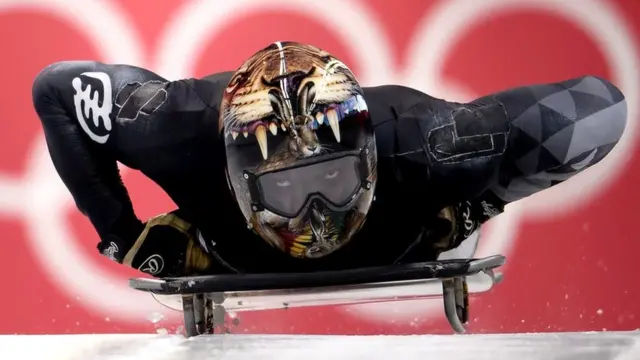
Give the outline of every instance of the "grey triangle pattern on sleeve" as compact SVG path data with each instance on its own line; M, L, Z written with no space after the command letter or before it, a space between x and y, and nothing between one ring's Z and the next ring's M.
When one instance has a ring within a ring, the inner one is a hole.
M592 75L555 84L531 86L530 96L535 97L537 101L523 110L515 101L531 104L531 99L522 99L508 96L508 92L496 95L495 98L503 104L511 121L512 130L508 143L507 152L512 155L505 157L505 162L502 166L500 180L491 190L503 200L509 202L515 201L551 186L566 179L601 160L620 139L625 129L627 118L627 106L623 95L613 84ZM560 168L567 169L560 175L553 171ZM520 98L528 92L519 91Z

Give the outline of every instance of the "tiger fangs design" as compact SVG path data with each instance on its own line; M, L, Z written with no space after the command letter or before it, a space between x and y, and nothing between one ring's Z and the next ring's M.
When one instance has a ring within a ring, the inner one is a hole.
M283 45L278 43L269 47L258 56L242 65L230 81L224 93L225 111L221 118L225 136L230 136L235 140L241 133L243 137L255 136L264 160L268 159L268 132L275 136L279 131L288 132L290 136L288 143L278 150L304 157L320 154L322 149L314 130L321 126L330 126L337 143L341 141L339 122L343 114L362 106L362 99L355 89L355 78L347 66L324 51L311 46L294 43ZM286 56L293 52L296 56ZM348 105L338 105L347 101Z

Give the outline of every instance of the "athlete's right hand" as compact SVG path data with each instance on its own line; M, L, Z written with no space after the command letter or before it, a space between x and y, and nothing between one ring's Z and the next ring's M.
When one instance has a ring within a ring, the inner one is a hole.
M150 219L137 239L124 256L113 256L113 250L108 247L103 250L103 255L107 256L114 260L156 277L173 277L208 274L219 270L219 266L213 259L199 244L196 227L176 215L176 211L159 215ZM111 246L118 246L111 242Z

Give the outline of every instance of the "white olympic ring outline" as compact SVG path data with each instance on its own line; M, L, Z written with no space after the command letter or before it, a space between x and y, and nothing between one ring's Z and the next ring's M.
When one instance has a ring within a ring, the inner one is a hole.
M640 99L640 64L634 39L622 15L606 1L594 0L575 2L569 2L526 0L494 0L478 2L456 1L445 1L421 22L415 34L425 34L408 47L414 51L408 58L413 61L407 68L407 79L413 80L410 85L428 92L437 91L437 84L442 82L441 78L430 81L434 75L439 76L445 56L463 33L460 29L468 28L499 12L514 10L520 11L529 9L542 10L560 15L565 19L581 28L595 42L613 71L613 79L625 93L628 101L629 124L618 146L587 175L582 175L572 178L570 186L556 186L536 196L539 201L527 201L527 214L539 217L556 217L558 210L563 213L584 205L585 201L608 189L608 185L615 180L626 163L632 150L637 129L638 103L633 100ZM585 197L585 192L591 196Z
M469 92L462 91L463 87L447 85L440 77L439 69L447 47L469 24L480 20L480 11L533 7L560 12L564 15L574 10L570 2L495 0L483 1L481 6L463 0L447 1L430 11L422 21L408 57L420 63L407 66L406 75L400 79L394 78L395 63L391 59L386 32L379 28L370 11L356 2L338 2L341 10L325 17L323 10L316 12L319 3L281 0L264 3L259 0L244 0L216 3L200 0L186 3L175 14L160 39L156 66L148 66L169 79L190 76L201 49L197 45L214 36L234 14L260 11L267 7L297 11L326 23L341 25L333 27L340 41L354 45L355 59L362 65L360 78L363 84L403 83L434 94L443 94L455 98L469 98ZM150 296L129 289L126 283L103 271L84 257L62 217L66 210L74 206L71 197L54 170L43 139L39 137L32 150L28 171L24 179L0 178L0 189L11 196L0 200L0 213L25 217L29 230L29 239L34 253L52 281L71 298L80 297L84 306L114 319L137 322L152 311L163 311ZM0 0L0 12L20 7L53 13L82 31L97 47L105 61L144 66L145 57L140 51L141 41L118 7L107 1L78 2L71 0ZM575 22L590 17L583 25L598 41L607 36L625 54L633 54L628 61L617 59L617 53L605 53L611 64L617 64L615 79L627 95L630 106L638 104L637 78L637 67L629 69L629 63L637 62L635 47L624 21L606 2L580 2L580 11L566 16ZM510 210L494 223L498 236L482 243L477 254L507 253L514 233L518 212ZM402 308L414 308L398 314L397 321L433 312L434 308L426 307L421 303L418 309L403 302ZM384 305L376 307L360 306L350 308L353 315L358 313L376 321L387 321L389 312L384 320L375 317ZM605 24L615 24L618 32L608 33L606 29L592 28L599 16ZM630 125L635 123L635 107L630 113ZM221 17L220 24L214 21L214 15ZM171 56L181 49L181 57ZM341 16L350 20L340 23ZM354 37L365 41L351 42ZM585 11L595 6L597 11Z
M471 100L470 92L456 93L460 86L451 88L443 87L447 82L441 78L443 65L449 51L465 33L465 31L490 16L512 10L520 11L530 9L542 10L555 13L581 28L594 40L613 70L613 79L627 96L629 118L627 129L618 146L597 166L572 178L570 182L558 185L536 195L508 206L508 210L493 221L488 237L483 238L475 255L479 257L500 253L508 256L518 234L518 225L525 216L545 217L557 215L558 211L568 212L605 190L624 168L632 150L637 126L637 107L640 101L640 64L635 43L623 17L608 2L595 0L577 2L548 0L487 0L481 1L450 0L441 2L424 17L417 27L413 43L408 46L409 51L406 79L408 85L431 94L444 93L444 97L459 101ZM412 321L416 316L437 311L441 305L438 301L408 301L397 307L393 303L360 305L349 308L349 314L359 314L360 318L378 322L387 322L391 312L396 321Z
M225 2L216 2L205 0L197 0L188 3L179 10L165 28L165 32L160 36L158 64L156 68L161 73L175 79L191 76L196 60L200 58L202 40L210 39L230 22L248 14L270 9L287 10L304 14L322 23L332 25L332 29L341 29L337 34L342 42L353 45L355 58L361 67L359 78L362 83L381 83L390 82L393 78L394 63L391 57L391 48L385 31L379 27L374 15L357 1L344 2L339 0L315 1L275 0L266 1L260 0L236 0ZM177 49L182 54L189 54L189 56L175 56ZM333 6L341 11L324 11ZM360 40L354 42L354 37Z
M37 137L31 149L26 173L22 179L11 183L12 200L8 202L0 200L0 207L5 212L18 212L27 226L29 243L32 248L32 252L48 275L49 280L72 299L76 299L81 305L113 319L124 320L132 316L139 321L141 314L162 310L162 307L145 294L138 294L127 288L127 284L92 263L82 252L64 218L65 210L74 207L73 200L54 169L43 137ZM100 0L79 2L72 0L2 0L0 4L0 12L15 9L44 11L66 21L95 44L102 59L108 62L122 62L140 66L145 64L138 35L118 9L110 1Z

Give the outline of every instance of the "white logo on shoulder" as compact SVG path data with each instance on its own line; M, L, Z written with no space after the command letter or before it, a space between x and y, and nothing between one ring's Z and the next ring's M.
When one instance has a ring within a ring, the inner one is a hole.
M147 258L138 269L143 272L147 273L151 275L155 275L159 273L163 270L164 266L164 261L162 257L158 254L154 254Z
M72 85L75 91L74 98L74 104L77 118L82 128L92 140L103 145L108 139L109 135L108 133L112 127L110 116L112 109L112 90L110 78L106 73L100 72L86 72L81 74L82 75L96 79L100 81L102 86L102 90L99 89L93 90L90 84L87 85L85 90L82 90L83 84L80 77L75 77L72 81ZM102 135L98 135L90 129L87 122L91 119L95 128L100 129L101 125L100 120L102 121L102 126L106 134ZM102 99L99 97L102 93ZM99 105L102 101L102 106Z

